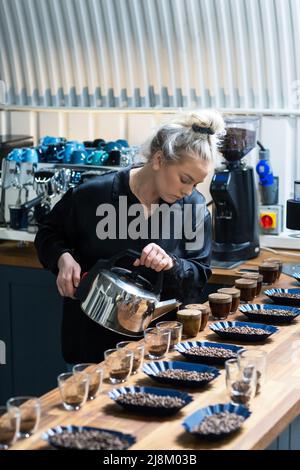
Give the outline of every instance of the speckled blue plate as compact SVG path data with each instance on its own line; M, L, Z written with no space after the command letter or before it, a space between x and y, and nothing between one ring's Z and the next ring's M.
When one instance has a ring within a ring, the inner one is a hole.
M202 422L206 416L210 416L222 412L227 411L244 417L245 421L252 413L245 407L241 405L234 405L230 403L225 404L218 404L209 406L198 410L184 420L182 424L186 431L201 439L215 440L224 438L238 431L242 425L238 428L233 431L220 433L212 433L206 434L194 431L194 428Z
M251 323L235 321L221 321L210 324L209 328L221 337L225 339L237 341L256 342L260 342L265 340L271 335L278 331L277 327L271 325L267 325L259 323ZM264 330L266 334L253 334L233 333L225 330L229 327L244 327L246 326L253 328L258 328Z
M114 389L108 393L109 397L113 400L115 400L117 404L127 410L138 413L156 415L162 416L165 415L169 415L177 413L181 408L189 404L193 400L192 396L186 393L170 389L152 387L138 386L130 386L126 387L121 387L117 389ZM126 404L116 401L121 395L129 393L129 392L136 393L140 392L149 393L159 396L163 397L168 396L181 398L184 403L180 406L169 407L167 408L163 406L150 406L140 405Z
M244 350L242 346L212 342L204 341L186 341L181 343L180 343L175 346L175 350L181 354L187 359L192 362L210 364L216 364L223 365L227 359L236 358L238 351ZM211 347L230 350L233 353L231 357L225 358L214 356L203 356L189 353L189 350L193 347L202 347L200 346L207 347Z
M280 324L289 323L300 315L300 309L288 306L281 305L261 304L246 304L239 307L239 310L251 320L272 323ZM278 310L276 309L287 311L288 315L281 316L272 314L271 310ZM261 310L266 310L271 312L269 313L260 313Z
M270 298L276 303L281 305L300 306L300 298L296 299L291 297L287 297L283 298L276 296L276 294L281 293L295 294L299 294L300 296L300 289L289 289L273 288L275 289L271 289L264 291L264 294L268 296Z
M220 375L220 371L216 368L198 364L193 364L185 362L175 361L157 361L144 364L142 371L154 380L158 382L165 383L171 385L189 387L203 387ZM176 379L167 377L160 377L158 374L161 372L170 369L181 369L187 371L193 371L201 373L206 372L214 375L209 379L201 381Z
M46 441L53 447L58 449L71 450L80 450L75 447L71 447L55 443L53 437L66 431L73 434L81 432L87 430L89 431L106 432L114 436L116 436L125 441L124 446L124 450L127 449L131 446L136 442L136 438L130 434L125 434L121 432L117 431L100 428L91 427L87 426L78 426L71 425L67 426L57 426L54 428L52 428L42 434L42 439ZM88 448L80 449L81 450L89 450Z

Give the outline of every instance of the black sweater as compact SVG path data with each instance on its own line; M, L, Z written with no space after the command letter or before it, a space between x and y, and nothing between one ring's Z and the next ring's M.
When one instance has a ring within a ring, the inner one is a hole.
M153 242L161 246L166 252L175 256L177 261L175 268L164 272L164 279L161 300L176 298L185 303L193 303L198 301L203 287L211 275L210 264L211 242L211 221L209 212L205 209L204 224L204 243L201 249L186 250L186 240L172 237L168 239L162 237L154 240L150 238L133 240L129 238L123 239L118 238L118 222L116 227L117 238L101 240L97 237L96 227L100 219L96 212L98 205L105 203L113 204L118 216L119 202L119 196L127 196L127 205L140 203L131 191L129 185L129 167L120 170L107 173L69 190L54 207L50 213L44 220L37 233L35 243L39 258L43 266L58 275L57 261L63 252L70 252L80 265L83 273L87 271L95 264L98 259L108 259L123 250L132 248L139 252L148 244ZM68 298L64 298L62 330L62 347L64 359L69 363L86 362L99 362L103 360L103 350L115 347L116 342L127 338L100 326L85 315L80 308L79 301ZM183 211L184 204L205 204L204 197L195 189L190 196L177 201ZM157 275L153 269L141 268L144 276L154 283ZM131 269L132 260L123 260L117 264ZM152 222L150 216L148 223ZM161 204L165 202L160 200Z

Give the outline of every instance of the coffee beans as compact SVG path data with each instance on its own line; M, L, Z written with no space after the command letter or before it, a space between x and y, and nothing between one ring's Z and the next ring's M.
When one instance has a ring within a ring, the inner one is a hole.
M266 335L266 331L260 328L255 328L247 326L242 326L244 327L228 327L223 329L222 331L224 331L228 333L233 333L249 335Z
M245 381L241 380L234 382L231 385L231 401L236 404L248 405L250 401L251 397L251 385Z
M188 371L189 370L177 369L167 369L169 370L162 371L158 374L157 375L157 376L162 377L173 379L189 381L198 381L196 382L208 381L212 380L214 378L214 374L206 372Z
M300 294L290 293L285 292L287 293L281 292L283 293L272 293L272 297L284 298L291 299L300 299Z
M130 392L125 394L120 395L116 400L120 404L141 406L159 408L178 408L184 406L185 402L184 399L177 397L172 397L168 395L164 396L160 395L155 395L150 393L140 392L134 393Z
M194 355L209 357L223 358L226 359L236 358L238 354L228 349L215 347L202 346L200 347L195 346L187 350L187 353Z
M259 309L261 310L251 310L251 314L258 314L278 316L290 316L294 314L290 311L285 310L281 309L267 309L269 310L263 309Z
M244 421L246 419L242 416L238 415L235 413L231 413L227 411L222 412L218 413L205 417L202 422L193 428L192 431L193 432L205 435L213 434L217 435L226 434L234 431L238 429Z
M91 450L120 450L125 449L129 446L127 440L115 435L105 431L91 430L84 430L76 432L72 432L65 430L61 433L50 437L50 443L54 445L61 446L65 448L70 448L80 450L86 449Z

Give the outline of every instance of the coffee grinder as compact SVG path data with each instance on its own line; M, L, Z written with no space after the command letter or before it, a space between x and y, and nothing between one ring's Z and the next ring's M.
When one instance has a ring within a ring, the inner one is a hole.
M224 167L216 169L211 183L210 190L213 200L213 233L212 256L215 261L240 261L256 257L260 252L259 243L258 211L256 191L253 168L249 166L242 160L256 145L256 134L259 123L259 117L244 117L233 116L225 118L226 132L221 144L220 150L225 160Z

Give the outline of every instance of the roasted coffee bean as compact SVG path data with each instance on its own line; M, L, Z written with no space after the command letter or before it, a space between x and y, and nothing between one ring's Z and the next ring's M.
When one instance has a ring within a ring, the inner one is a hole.
M23 418L21 419L20 428L20 432L22 433L26 433L32 431L36 424L36 420L34 416L33 418Z
M150 393L140 392L134 393L130 392L125 394L120 395L116 400L119 404L136 405L141 406L170 408L177 407L182 407L185 403L184 399L177 397L172 397L168 395L164 396L160 395L155 395Z
M167 345L152 345L148 347L149 354L153 355L154 356L161 356L165 354L167 350Z
M251 314L260 314L278 316L289 316L293 315L293 313L289 311L281 309L271 309L267 310L265 309L261 309L259 310L251 310Z
M186 351L191 354L196 355L208 357L214 357L227 359L236 358L238 354L228 349L207 346L203 346L199 347L195 346L191 348Z
M127 368L128 369L123 369L113 370L109 372L109 374L112 379L123 380L127 377L129 373L129 369Z
M188 371L189 370L177 369L167 369L169 370L162 371L158 374L157 375L157 376L162 377L166 377L166 378L183 380L188 381L199 381L197 382L207 381L211 380L214 376L214 374L206 372Z
M251 398L251 388L250 384L244 381L240 380L240 381L233 382L231 385L231 401L236 404L240 404L245 405L247 406Z
M284 293L274 293L273 292L272 297L285 298L290 299L288 298L295 299L300 299L300 294L290 293L286 293L282 292Z
M51 444L62 446L66 448L72 448L80 450L86 449L91 450L121 450L127 448L127 442L126 440L112 434L104 431L88 430L84 430L76 432L71 432L66 430L61 433L53 436L52 436L50 440Z
M223 329L223 331L230 333L234 333L252 335L265 335L266 333L266 331L260 328L248 327L249 326L244 326L242 327L228 327Z
M222 412L218 413L205 417L202 422L193 428L192 431L198 433L205 435L210 434L220 435L220 434L232 432L238 429L244 421L246 419L242 416L238 415L235 413L231 413L227 411Z

